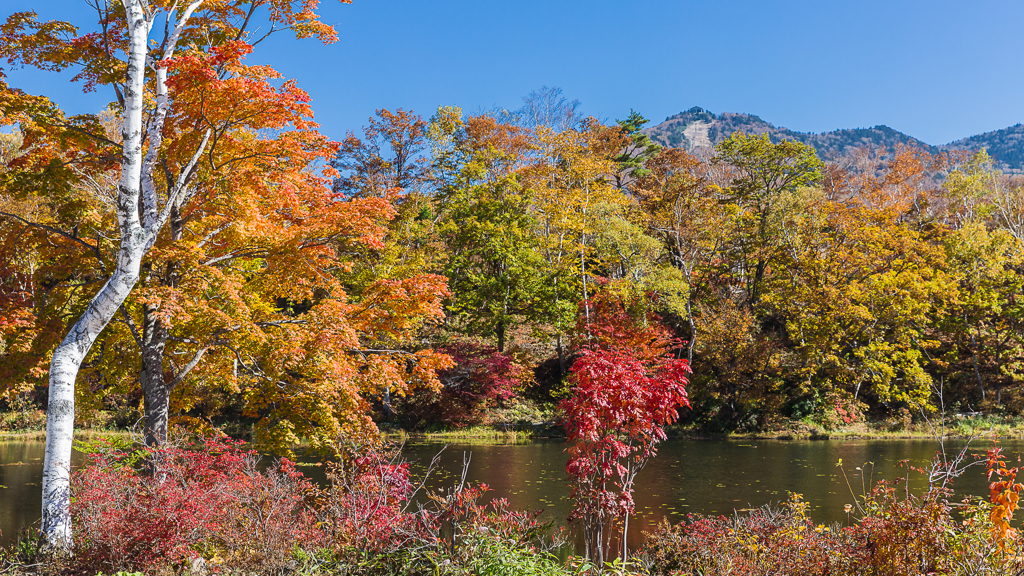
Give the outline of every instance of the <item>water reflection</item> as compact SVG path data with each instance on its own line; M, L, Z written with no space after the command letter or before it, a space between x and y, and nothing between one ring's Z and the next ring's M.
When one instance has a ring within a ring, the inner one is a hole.
M0 533L0 538L5 544L22 527L36 524L40 516L42 462L44 443L36 441L28 442L0 442Z
M910 488L919 490L928 484L922 475L908 470L901 462L918 467L927 466L938 449L937 442L920 440L891 441L669 441L661 446L659 453L637 477L635 499L638 517L630 521L630 544L638 545L643 531L651 529L664 518L674 523L684 519L687 513L725 514L787 500L789 492L802 494L815 521L825 523L848 521L843 508L879 480L910 476ZM563 474L566 458L564 442L553 441L514 446L449 445L441 457L441 468L427 485L435 490L451 486L460 479L464 451L473 453L467 480L488 483L494 496L507 498L513 507L545 510L543 517L564 524L572 508ZM420 472L442 446L432 443L408 444L405 454ZM959 494L987 494L987 483L980 467L957 480L956 487ZM1010 455L1024 451L1024 442L1018 441L1003 443ZM960 449L964 443L947 443L947 453ZM982 454L987 446L979 442L973 452ZM835 465L842 459L843 470Z

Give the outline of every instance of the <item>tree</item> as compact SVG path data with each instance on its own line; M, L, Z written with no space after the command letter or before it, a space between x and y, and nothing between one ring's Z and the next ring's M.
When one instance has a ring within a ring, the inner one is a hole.
M1007 230L1000 228L990 229L981 222L972 221L949 233L944 243L948 273L959 289L949 292L947 312L936 323L941 335L949 339L944 360L948 363L946 373L952 377L956 376L958 365L969 357L968 380L974 380L981 403L986 402L989 385L995 387L994 403L1001 404L1003 387L1021 379L1024 353L1021 331L1024 312L1017 301L1024 287L1024 276L1020 271L1023 263L1019 244Z
M803 357L809 380L826 389L836 385L856 401L864 389L870 391L880 403L903 402L914 408L928 408L932 381L925 369L926 354L936 344L927 337L932 316L941 313L951 287L943 266L942 250L900 219L903 211L892 208L876 208L856 202L845 204L823 203L810 212L787 238L786 254L779 265L786 271L772 280L764 305L784 318L789 337Z
M737 218L743 229L733 243L735 272L746 288L746 305L755 306L762 296L762 284L771 259L777 252L780 242L778 226L780 218L785 218L784 202L788 193L817 182L820 177L822 164L812 147L793 141L771 142L767 135L751 136L736 132L717 145L715 161L726 164L735 170L736 176L724 191L724 199L738 207Z
M945 372L953 381L961 374L975 383L982 404L987 401L988 385L995 385L995 404L1003 403L1002 392L1006 384L1020 380L1024 342L1021 337L1022 310L1017 300L1024 284L1024 277L1021 273L1024 243L1015 231L1014 186L1004 175L994 169L990 157L982 150L951 172L943 183L942 198L950 231L943 237L948 272L960 289L950 293L948 312L937 323L940 334L948 339L948 349L943 359L948 363ZM959 369L966 357L970 359L968 368Z
M713 167L681 149L675 148L665 151L648 163L648 172L634 184L634 193L647 219L647 230L663 244L670 265L680 271L686 288L681 314L686 324L687 343L686 354L688 360L693 361L695 348L700 338L698 331L698 309L700 299L710 297L716 277L712 263L722 258L735 233L732 207L720 201L718 189L707 172Z
M337 248L354 260L337 275L351 301L374 303L376 289L384 281L410 286L406 294L424 297L421 302L434 304L450 294L444 277L436 274L444 267L444 248L437 232L437 201L431 191L435 184L435 176L424 152L433 141L427 136L431 125L415 114L400 109L394 113L382 108L364 129L362 139L350 132L331 165L343 172L334 182L334 190L349 198L378 198L387 202L395 214L379 223L386 230L378 242L346 242ZM424 321L415 325L409 324L401 331L363 333L364 348L398 351L423 347L411 345L413 335L420 336L420 328L429 326L435 309L430 307L431 312L417 316ZM392 394L406 392L405 382L382 378L374 394L381 397L386 416L391 416ZM402 313L418 313L427 310L405 306ZM413 286L429 288L427 293ZM381 313L378 306L370 309Z
M613 157L618 166L615 176L616 187L620 189L625 188L636 179L645 177L650 173L646 166L649 161L657 157L662 152L662 147L654 142L648 135L644 134L641 130L648 120L632 109L629 115L625 120L617 120L616 125L627 141L621 152Z
M396 192L410 192L427 178L426 157L421 156L426 144L427 122L411 111L407 112L399 108L395 113L379 108L375 116L370 118L362 139L349 132L331 165L342 174L334 182L334 190L347 196L363 197L361 196L384 197Z
M560 404L570 445L566 469L575 506L571 518L582 522L587 557L603 566L611 532L608 525L613 518L626 518L622 536L624 561L626 556L625 539L629 514L634 511L632 492L636 475L656 452L656 445L666 438L663 426L677 420L679 407L689 406L685 389L689 367L686 361L664 356L644 363L631 349L613 347L585 349L571 369L573 383L572 396Z
M561 132L577 128L579 123L584 120L584 116L580 111L581 103L577 100L569 100L564 94L562 88L543 86L523 98L523 107L510 112L504 111L497 116L499 120L530 129L544 127L556 132Z
M528 185L533 194L531 213L537 220L538 251L546 263L547 272L543 303L549 325L556 339L561 372L565 374L565 351L563 345L563 335L574 325L578 301L589 301L595 256L595 237L608 221L619 217L628 200L624 194L613 186L610 180L616 166L610 157L624 145L625 138L618 130L608 129L592 118L577 128L558 132L542 127L537 130L537 142L540 149L536 163L526 171Z
M52 546L70 546L69 485L71 447L74 421L75 383L80 366L99 335L121 307L140 278L143 259L156 242L174 210L195 195L199 160L218 146L224 131L245 120L236 120L222 127L201 117L179 126L178 119L189 120L178 100L196 85L207 86L222 83L248 83L249 77L232 77L230 67L252 49L249 27L258 8L267 4L270 30L289 28L300 38L315 36L328 43L335 39L333 28L318 22L311 0L236 1L211 3L195 0L185 5L123 0L120 6L99 5L99 30L78 36L76 27L66 22L38 23L33 12L12 15L0 31L0 55L12 63L25 63L48 71L77 67L88 91L100 85L111 85L120 107L121 142L112 144L120 153L120 172L115 203L118 226L117 265L52 355L43 484L43 532ZM223 113L246 100L237 98L216 103ZM162 37L152 43L150 36L159 19L164 22ZM297 94L289 82L273 95ZM258 67L259 74L270 72L268 68Z
M520 127L498 123L493 117L471 117L457 133L455 147L460 157L459 171L451 186L441 190L439 233L449 252L446 272L453 294L450 306L454 316L465 322L465 328L472 333L493 335L498 352L504 352L509 330L522 320L533 321L542 313L536 305L544 285L543 262L536 249L536 221L530 212L532 193L523 183L520 173L528 161L526 156L535 146L528 132Z

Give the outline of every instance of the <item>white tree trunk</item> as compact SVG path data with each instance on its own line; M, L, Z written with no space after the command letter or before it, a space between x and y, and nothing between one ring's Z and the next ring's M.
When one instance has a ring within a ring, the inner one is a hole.
M47 412L47 426L42 488L42 530L49 545L62 548L71 546L70 491L70 473L75 410L75 383L79 367L99 334L111 319L137 282L142 258L142 250L135 250L136 256L124 259L103 288L92 301L53 354L49 376L49 398ZM142 235L138 234L128 240L139 247L144 245Z
M142 260L151 236L159 229L159 223L154 223L152 229L146 230L140 226L139 203L143 157L142 146L144 131L143 114L148 42L152 19L148 17L140 0L123 0L129 29L129 48L122 120L123 156L116 204L120 235L116 269L53 354L49 377L49 399L47 411L47 435L43 471L42 520L41 529L49 546L68 549L72 546L70 509L70 473L75 411L75 384L80 366L96 339L112 318L137 283Z

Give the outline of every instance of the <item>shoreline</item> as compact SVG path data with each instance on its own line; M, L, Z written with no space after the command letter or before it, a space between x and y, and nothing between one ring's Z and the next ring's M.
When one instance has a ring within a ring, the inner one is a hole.
M671 425L666 431L670 440L768 440L791 441L838 440L917 440L990 438L995 440L1004 439L1024 439L1024 418L992 415L950 416L944 420L928 422L915 422L909 425L893 425L892 421L863 422L836 429L825 429L817 425L792 420L773 430L751 432L712 432L689 426ZM488 443L503 444L566 438L562 427L553 422L538 422L527 424L521 422L488 424L460 429L427 431L407 430L385 423L379 424L382 438L398 441L447 441L465 443ZM45 439L45 428L34 426L29 429L0 430L0 442L29 441L41 441ZM75 431L76 438L93 439L109 436L130 437L132 432L126 429L80 428Z

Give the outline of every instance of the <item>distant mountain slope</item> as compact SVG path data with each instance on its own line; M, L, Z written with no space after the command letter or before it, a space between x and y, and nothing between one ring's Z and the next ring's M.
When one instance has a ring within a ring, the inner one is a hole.
M985 148L994 159L999 167L1006 172L1024 172L1024 125L1017 124L1011 127L965 138L940 147L945 150L977 150Z
M910 136L883 125L868 128L844 129L819 134L798 132L771 124L754 115L734 113L715 114L697 106L684 112L671 116L661 123L643 130L655 141L668 147L680 147L693 151L708 150L733 133L758 134L767 133L774 142L786 139L795 140L813 146L824 160L838 160L860 147L869 146L884 147L891 150L898 144L913 145L934 153L943 150L978 150L986 147L1001 169L1007 172L1024 172L1024 127L1020 124L1006 129L970 137L942 146L932 146Z

